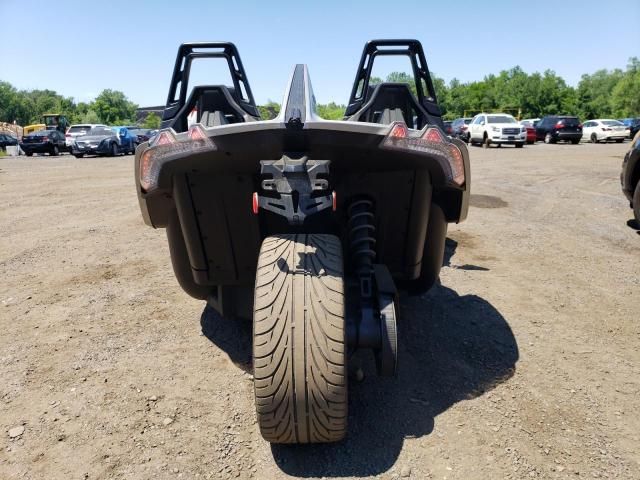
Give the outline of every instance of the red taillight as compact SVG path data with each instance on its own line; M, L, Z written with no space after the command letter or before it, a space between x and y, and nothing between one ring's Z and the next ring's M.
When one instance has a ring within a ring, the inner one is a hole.
M443 142L443 138L441 134L439 129L435 128L428 128L423 135L422 138L427 141L437 143L441 143Z
M581 125L580 123L577 128L580 129L584 128L583 127L582 123Z
M176 140L175 135L168 131L161 131L156 137L154 142L153 142L152 146L169 145L176 142Z
M49 139L49 137L42 137L42 141L48 141Z
M396 123L389 134L389 137L396 138L406 138L408 135L408 130L407 126L403 123Z
M217 148L213 141L207 136L204 128L200 125L192 125L189 129L186 135L178 137L173 129L162 130L150 140L149 147L145 150L140 159L140 183L142 188L148 192L156 188L159 174L159 170L163 162L169 157L180 154L190 155L207 151L215 151Z
M190 127L188 131L188 136L190 140L205 140L208 138L205 131L201 125L197 124L195 124Z
M563 122L560 121L559 123L558 121L554 127L555 129L559 129L564 128L564 126Z
M254 215L257 215L259 211L259 200L258 193L256 192L254 192L252 196L252 211Z
M381 143L381 147L385 148L408 151L423 154L430 155L443 166L444 172L450 182L458 186L464 185L465 181L464 162L464 158L462 153L458 146L450 141L443 134L439 127L427 127L421 135L415 135L418 131L410 135L406 124L399 122L393 125L388 135Z

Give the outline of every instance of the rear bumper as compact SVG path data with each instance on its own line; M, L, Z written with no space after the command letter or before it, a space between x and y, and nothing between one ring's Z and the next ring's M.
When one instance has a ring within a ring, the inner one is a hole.
M20 144L20 148L26 153L50 153L53 149L53 145L46 143L42 143L38 144Z
M606 132L603 136L602 138L608 140L619 140L628 138L628 133L626 132Z
M567 132L557 131L554 133L552 133L552 137L559 140L573 141L582 139L583 133L581 132Z
M110 149L103 147L97 146L99 147L85 146L80 147L76 143L70 149L72 154L77 155L75 154L92 155L105 155L111 153Z

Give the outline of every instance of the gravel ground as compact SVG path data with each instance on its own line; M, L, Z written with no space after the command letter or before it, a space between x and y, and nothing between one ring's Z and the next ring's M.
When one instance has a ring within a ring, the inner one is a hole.
M354 359L365 370L365 380L350 385L350 431L347 440L337 445L272 447L260 438L255 422L250 359L250 324L220 318L181 291L173 276L164 232L143 226L135 194L131 157L75 159L71 157L0 158L0 379L0 479L93 479L358 477L435 479L570 478L640 478L640 234L626 222L633 216L619 188L619 170L626 145L533 145L518 151L512 148L471 149L474 194L467 222L451 226L441 284L423 297L402 297L399 377L378 379L368 355Z

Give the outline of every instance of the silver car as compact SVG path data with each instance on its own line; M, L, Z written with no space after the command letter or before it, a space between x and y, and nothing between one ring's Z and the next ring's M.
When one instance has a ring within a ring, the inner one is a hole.
M65 143L68 151L70 151L77 137L84 135L86 135L89 130L95 127L106 127L106 125L100 124L75 124L70 126L65 135Z

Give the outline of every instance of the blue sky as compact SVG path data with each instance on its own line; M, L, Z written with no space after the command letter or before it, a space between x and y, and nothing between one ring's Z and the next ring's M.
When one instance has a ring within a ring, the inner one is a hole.
M321 2L264 0L255 2L186 0L169 2L111 0L99 2L0 0L0 45L1 53L0 78L21 89L48 88L81 101L89 101L105 88L119 89L140 106L164 104L178 44L187 41L227 40L238 46L255 97L259 104L271 99L279 102L294 63L308 63L317 101L346 103L362 48L367 40L375 38L416 38L423 42L430 70L448 81L454 77L468 82L519 64L527 72L551 69L576 86L582 74L605 68L625 68L629 57L640 56L640 0L555 2L537 1L381 1L356 2L325 0ZM396 64L385 66L387 70L400 68ZM377 72L383 77L385 68Z

